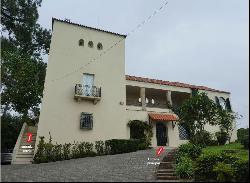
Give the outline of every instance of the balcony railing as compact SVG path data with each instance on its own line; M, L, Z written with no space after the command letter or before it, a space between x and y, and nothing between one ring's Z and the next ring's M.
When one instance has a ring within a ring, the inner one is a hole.
M101 95L101 90L100 86L99 88L95 86L84 85L80 84L76 84L75 89L75 98L80 99L93 100L95 104L99 99L100 101Z

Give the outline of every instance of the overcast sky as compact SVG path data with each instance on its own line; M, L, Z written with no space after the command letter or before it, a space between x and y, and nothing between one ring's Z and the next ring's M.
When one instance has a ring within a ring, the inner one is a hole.
M217 89L231 92L231 99L233 110L243 115L238 127L249 127L249 19L249 5L248 0L168 0L168 4L148 22L134 33L127 37L126 42L126 74L165 80L184 82L197 85L202 85ZM123 34L127 34L140 23L151 15L164 4L164 0L53 0L43 0L42 6L39 10L39 23L44 27L51 29L51 21L52 17L62 19L66 18L73 22L85 25Z

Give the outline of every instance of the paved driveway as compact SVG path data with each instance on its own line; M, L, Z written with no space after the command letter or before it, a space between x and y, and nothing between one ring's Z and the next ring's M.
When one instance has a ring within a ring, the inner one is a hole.
M155 168L157 167L156 163L161 161L156 159L155 153L155 149L151 149L149 150L144 150L131 153L112 155L92 157L62 161L55 162L49 163L35 164L25 165L3 165L1 168L1 177L2 181L124 181L155 181ZM162 159L167 150L165 150L161 155L159 159Z

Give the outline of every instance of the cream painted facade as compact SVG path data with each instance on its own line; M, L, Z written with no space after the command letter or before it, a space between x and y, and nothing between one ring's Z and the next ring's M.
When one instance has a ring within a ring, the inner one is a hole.
M54 143L56 142L61 144L85 141L94 142L98 140L119 139L126 139L130 138L130 132L127 123L131 120L142 120L149 123L149 113L160 113L169 114L173 113L169 108L163 107L165 102L171 94L177 103L184 98L191 95L191 89L187 88L127 80L125 77L125 36L91 28L59 20L53 19L53 29L48 64L45 81L45 85L37 134L36 145L39 143L39 136L44 136L48 141L50 132ZM78 100L80 97L75 98L75 88L76 84L82 84L84 74L94 74L94 80L93 85L101 88L101 95L96 101L94 97L89 96ZM178 125L172 125L176 123L164 121L167 131L167 145L174 147L187 142L187 140L180 140ZM126 102L130 96L132 101L140 98L144 100L142 95L156 96L158 91L163 91L159 97L159 107L147 106L130 105ZM93 114L93 129L80 129L80 119L82 111ZM213 99L217 96L226 98L230 97L228 93L206 91L209 97ZM153 121L153 133L152 146L157 146L156 131L156 124L158 123ZM209 126L206 128L212 132L218 131L218 128ZM103 49L98 51L97 47L98 42L102 44ZM92 48L87 45L90 40L94 43ZM81 38L84 42L83 46L78 46ZM233 133L232 141L236 139L235 133ZM129 96L128 92L131 88L131 95ZM146 93L140 92L144 89ZM111 47L110 51L105 51Z
M48 64L45 81L45 86L42 103L36 142L39 142L38 136L44 136L48 140L50 131L53 141L61 144L77 141L84 141L93 142L99 140L105 140L115 138L127 138L126 133L125 106L119 103L125 103L126 92L125 94L125 37L112 34L75 25L65 22L54 20L53 25L53 29ZM101 99L95 104L90 100L82 100L78 101L74 99L75 85L82 83L83 77L83 73L94 74L94 85L101 88ZM80 129L80 118L81 112L93 113L93 130ZM120 43L115 47L105 54L102 52L120 40ZM103 46L103 50L97 50L96 45L100 42ZM70 75L64 78L65 75L80 68L85 65L86 66ZM92 41L94 45L93 48L88 47L88 41ZM78 41L84 39L84 46L79 46ZM89 61L95 58L99 58L90 64L86 65ZM101 57L98 55L103 54Z

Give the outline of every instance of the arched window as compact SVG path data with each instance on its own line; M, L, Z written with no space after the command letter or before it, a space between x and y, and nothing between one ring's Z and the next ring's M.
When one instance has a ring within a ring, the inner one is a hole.
M219 102L221 107L224 109L226 108L226 101L223 97L219 97Z
M230 100L228 97L226 100L226 109L230 111L232 111L231 107Z
M151 103L154 104L155 104L155 100L153 99L151 99Z
M139 97L138 102L141 103L141 98L140 99Z
M85 40L81 39L79 41L79 46L84 46L84 41Z
M93 41L89 41L88 44L89 47L92 48L93 48L94 44L93 45Z
M104 49L103 48L102 42L101 44L100 41L97 45L97 49L100 50Z
M148 104L149 100L148 102L148 98L146 98L146 104Z

